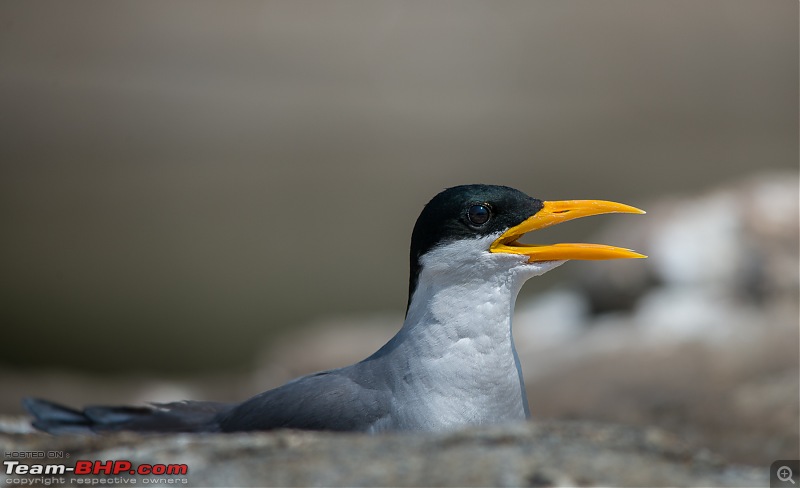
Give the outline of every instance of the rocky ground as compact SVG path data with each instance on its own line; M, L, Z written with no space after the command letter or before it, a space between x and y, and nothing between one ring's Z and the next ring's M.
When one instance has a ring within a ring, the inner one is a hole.
M532 424L430 436L364 436L281 432L260 435L139 437L127 435L88 439L23 434L28 429L19 416L0 421L3 449L63 450L101 458L128 458L146 462L188 462L192 467L190 481L195 485L506 485L767 486L766 469L773 460L799 458L800 398L798 303L798 224L798 174L764 175L706 193L647 204L648 216L633 226L620 220L593 241L615 243L623 233L632 247L651 256L647 261L582 264L568 287L547 291L517 305L514 329L534 418ZM0 373L3 390L0 411L19 414L18 399L26 394L55 398L70 404L162 401L183 398L230 400L243 398L300 374L355 362L381 345L396 330L401 316L330 318L270 347L252 376L173 381L94 379L66 374ZM570 263L561 270L577 271Z
M123 477L142 484L162 478L194 486L586 486L763 486L769 485L767 469L728 466L706 450L695 450L673 435L655 428L643 429L578 422L546 422L513 425L432 435L363 435L283 431L257 434L143 436L124 434L101 437L73 437L53 438L42 435L0 437L5 447L28 451L64 451L73 459L129 460L134 466L145 463L186 464L189 468L187 475L167 477ZM47 481L30 476L16 478L42 484ZM71 484L71 476L65 476L53 485ZM119 476L108 476L107 482L114 483ZM29 465L42 460L26 460Z

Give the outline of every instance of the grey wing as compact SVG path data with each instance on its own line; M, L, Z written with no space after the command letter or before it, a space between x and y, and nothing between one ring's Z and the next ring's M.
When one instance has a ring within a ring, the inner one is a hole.
M34 416L33 427L52 434L71 434L128 430L144 432L216 432L218 428L214 421L216 416L229 409L232 405L210 402L185 401L165 404L154 404L146 407L130 406L93 406L78 410L45 400L33 398L23 399L23 406Z
M303 377L276 388L262 393L221 414L218 420L221 430L225 432L287 428L313 430L351 431L366 431L389 415L390 403L390 393L364 386L340 370L332 370Z

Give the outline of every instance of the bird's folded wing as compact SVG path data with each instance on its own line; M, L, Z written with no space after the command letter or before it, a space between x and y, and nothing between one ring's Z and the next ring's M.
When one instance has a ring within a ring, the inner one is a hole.
M368 431L389 415L390 401L390 392L370 388L352 378L341 370L334 370L314 374L300 378L275 389L264 392L246 401L221 415L218 419L221 430L225 432L275 429L280 428L344 431Z
M211 432L219 430L214 420L218 414L231 408L230 404L188 401L137 407L125 406L92 406L78 410L45 400L33 398L28 398L23 400L23 405L34 417L33 426L41 430L54 434L79 434L127 430L143 432Z

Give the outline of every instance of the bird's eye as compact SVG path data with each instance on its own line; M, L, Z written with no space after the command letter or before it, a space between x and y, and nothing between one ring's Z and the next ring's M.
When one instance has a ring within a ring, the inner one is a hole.
M471 206L468 211L467 215L470 222L475 225L482 225L486 223L491 217L491 213L490 209L487 205L483 204L477 204Z

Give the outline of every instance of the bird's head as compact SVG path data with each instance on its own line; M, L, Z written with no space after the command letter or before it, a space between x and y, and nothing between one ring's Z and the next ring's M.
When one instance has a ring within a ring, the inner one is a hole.
M542 201L509 187L489 185L464 185L447 189L437 195L425 206L415 225L412 236L410 255L411 270L409 296L409 304L423 271L432 279L439 277L449 280L467 280L516 277L520 284L529 278L553 269L567 260L596 260L646 257L629 249L599 244L566 243L543 245L522 244L518 240L527 233L577 218L608 213L645 213L639 209L619 203L597 200Z

